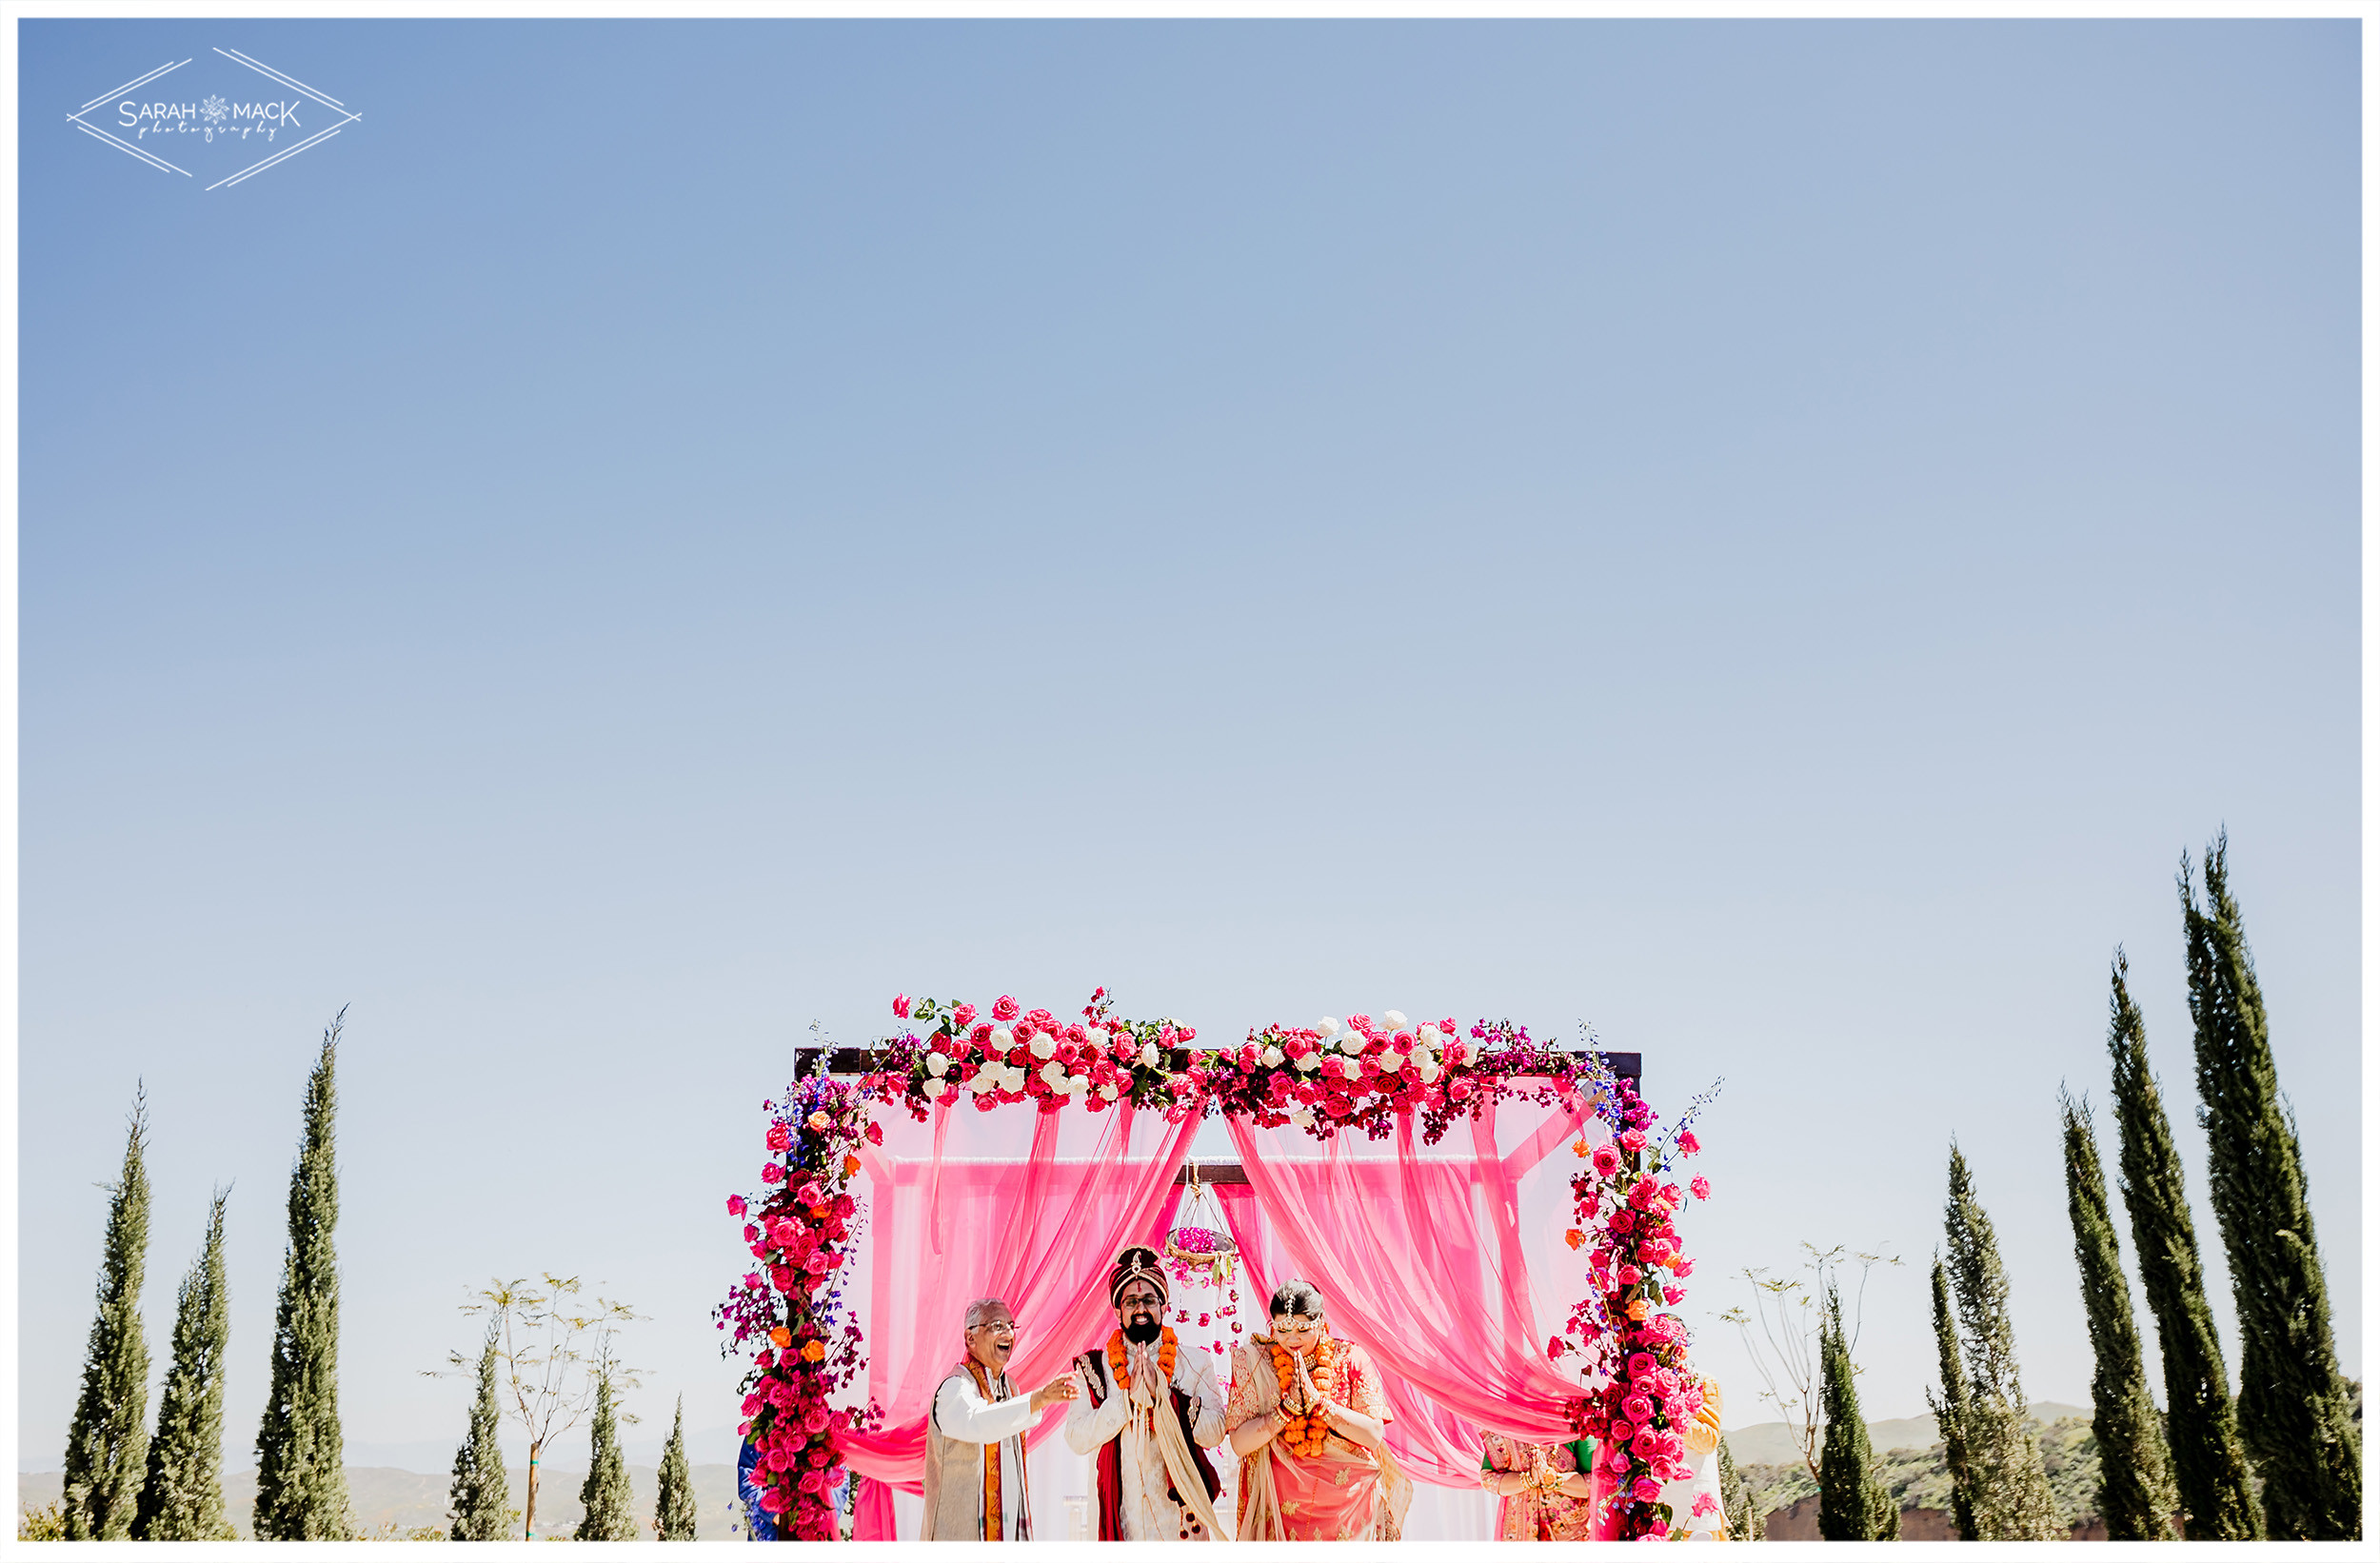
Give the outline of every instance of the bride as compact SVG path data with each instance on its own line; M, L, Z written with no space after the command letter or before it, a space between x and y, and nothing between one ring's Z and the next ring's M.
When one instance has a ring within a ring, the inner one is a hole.
M1330 1335L1319 1293L1308 1283L1293 1280L1275 1290L1269 1307L1272 1335L1236 1349L1225 1423L1233 1453L1240 1457L1238 1538L1243 1540L1398 1540L1413 1491L1382 1440L1390 1415L1378 1371L1363 1349Z

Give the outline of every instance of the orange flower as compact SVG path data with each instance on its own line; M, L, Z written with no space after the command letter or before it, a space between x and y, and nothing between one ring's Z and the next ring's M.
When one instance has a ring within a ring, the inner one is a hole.
M772 1328L769 1334L769 1338L775 1347L782 1350L791 1346L791 1335L789 1330L783 1326Z
M1585 1239L1585 1235L1581 1230L1575 1228L1567 1230L1564 1235L1565 1240L1570 1248L1575 1251L1580 1247Z
M861 1169L862 1163L856 1156L846 1156L843 1165L845 1177L856 1175Z
M1639 1296L1630 1303L1627 1310L1627 1317L1634 1322L1642 1322L1649 1316L1649 1304L1645 1298Z
M1571 1145L1572 1154L1584 1158L1590 1154L1587 1140L1582 1137Z
M823 1343L815 1338L804 1343L800 1354L803 1360L815 1363L822 1360L825 1353Z

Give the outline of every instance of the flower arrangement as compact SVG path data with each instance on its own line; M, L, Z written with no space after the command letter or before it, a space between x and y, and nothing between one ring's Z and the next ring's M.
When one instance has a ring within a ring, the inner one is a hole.
M887 1099L902 1100L919 1120L954 1091L984 1112L1004 1103L1031 1100L1045 1113L1074 1102L1096 1112L1123 1101L1162 1110L1171 1119L1200 1107L1200 1094L1194 1076L1172 1069L1172 1053L1195 1039L1196 1030L1170 1020L1134 1021L1115 1017L1104 987L1097 989L1076 1021L1060 1020L1045 1009L1024 1010L1015 999L1003 995L984 1014L972 1003L895 997L893 1015L914 1028L879 1045L883 1066L867 1082Z
M1436 1144L1454 1120L1467 1117L1486 1101L1511 1097L1544 1101L1573 1094L1584 1068L1579 1056L1532 1043L1525 1028L1507 1020L1477 1022L1465 1037L1452 1019L1417 1024L1392 1009L1379 1017L1323 1018L1313 1027L1290 1028L1276 1024L1252 1032L1243 1046L1208 1053L1194 1069L1210 1097L1226 1112L1245 1115L1262 1128L1293 1123L1321 1139L1352 1127L1376 1139L1385 1137L1403 1111L1418 1112L1425 1143Z
M1589 1248L1590 1294L1573 1310L1562 1334L1548 1341L1549 1356L1579 1355L1582 1374L1608 1373L1603 1390L1574 1403L1574 1425L1598 1443L1597 1457L1612 1483L1613 1530L1618 1539L1663 1539L1677 1519L1659 1499L1665 1483L1693 1475L1680 1434L1703 1410L1703 1383L1687 1366L1691 1333L1673 1308L1685 1296L1680 1283L1694 1272L1672 1220L1689 1198L1709 1198L1710 1185L1698 1176L1685 1189L1662 1179L1677 1162L1700 1150L1690 1124L1717 1088L1696 1099L1674 1129L1656 1140L1649 1132L1657 1116L1627 1079L1607 1078L1604 1116L1614 1134L1613 1142L1590 1149L1582 1138L1572 1149L1591 1163L1572 1179L1577 1222L1564 1235L1572 1249Z
M860 1169L859 1145L883 1139L860 1084L820 1075L795 1081L783 1103L764 1103L771 1116L761 1194L727 1197L729 1215L746 1219L742 1234L757 1265L715 1312L719 1330L732 1330L722 1353L757 1352L744 1382L740 1432L758 1453L753 1480L762 1488L760 1506L792 1540L834 1540L840 1532L835 1494L843 1480L842 1434L870 1426L874 1412L832 1408L827 1400L853 1381L864 1366L861 1329L844 1310L845 1260L857 1232L859 1207L846 1186Z
M1176 1282L1185 1285L1224 1286L1235 1277L1238 1251L1234 1240L1227 1232L1198 1226L1176 1227L1167 1235L1162 1251L1163 1261Z

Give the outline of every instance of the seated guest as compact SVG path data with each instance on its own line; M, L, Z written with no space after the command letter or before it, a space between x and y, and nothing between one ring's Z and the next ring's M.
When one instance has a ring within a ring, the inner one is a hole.
M924 1492L923 1538L929 1540L1024 1540L1032 1534L1025 1477L1025 1433L1046 1405L1075 1397L1075 1383L1068 1374L1025 1396L1018 1395L1005 1372L1016 1342L1016 1325L1009 1308L996 1297L971 1302L962 1319L966 1357L939 1386L928 1419Z
M1234 1454L1240 1457L1237 1537L1242 1540L1398 1540L1413 1491L1383 1441L1390 1415L1378 1372L1363 1350L1329 1335L1321 1296L1308 1283L1292 1280L1274 1292L1269 1308L1271 1334L1236 1350L1225 1423Z
M1205 1353L1181 1351L1173 1330L1161 1324L1169 1291L1157 1252L1136 1245L1120 1253L1108 1279L1118 1325L1102 1351L1086 1352L1075 1360L1086 1392L1070 1406L1063 1428L1068 1445L1080 1454L1097 1451L1098 1540L1220 1540L1223 1530L1212 1503L1221 1485L1201 1447L1222 1441L1224 1402Z
M1584 1541L1592 1539L1591 1473L1595 1447L1590 1439L1552 1445L1530 1444L1500 1434L1486 1434L1481 1486L1501 1498L1497 1534L1505 1541Z

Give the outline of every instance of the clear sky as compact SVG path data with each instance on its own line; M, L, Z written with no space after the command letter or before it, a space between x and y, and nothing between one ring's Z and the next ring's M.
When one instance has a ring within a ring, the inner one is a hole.
M2058 1082L2105 1098L2106 963L2122 942L2201 1200L2174 866L2224 825L2305 1150L2347 1371L2361 1375L2358 965L2359 37L2355 25L766 25L24 23L21 33L21 623L20 1467L59 1465L125 1110L145 1078L155 1130L148 1334L159 1366L210 1184L231 1180L230 1462L251 1457L306 1066L342 1004L343 1402L350 1448L452 1450L466 1387L420 1376L475 1335L455 1306L492 1276L577 1271L636 1305L647 1436L682 1391L693 1431L735 1419L706 1312L743 1266L723 1197L753 1182L763 1099L813 1019L845 1041L883 1029L895 990L1071 1005L1098 982L1215 1036L1355 1009L1501 1017L1643 1052L1650 1094L1673 1107L1718 1075L1690 1317L1746 1299L1729 1273L1823 1244L1886 1245L1912 1262L1872 1287L1861 1350L1871 1415L1919 1415L1933 1369L1925 1281L1954 1134L2000 1226L2029 1392L2084 1402L2090 1363L2057 1160ZM221 46L270 63L362 113L338 138L229 188L149 168L65 123L94 91ZM1705 1328L1735 1423L1763 1419L1737 1347Z

